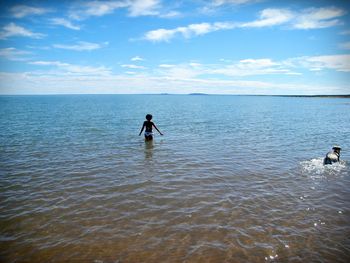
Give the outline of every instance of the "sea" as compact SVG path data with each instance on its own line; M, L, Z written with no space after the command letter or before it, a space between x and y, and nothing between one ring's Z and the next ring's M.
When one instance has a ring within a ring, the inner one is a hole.
M350 262L350 98L210 95L165 95L84 95L0 96L0 262L91 262L95 263L220 262L244 263L249 262ZM138 136L146 114L152 114L154 122L163 135L154 130L154 140L145 142L143 135ZM334 145L339 145L342 149L339 163L323 166L323 158Z

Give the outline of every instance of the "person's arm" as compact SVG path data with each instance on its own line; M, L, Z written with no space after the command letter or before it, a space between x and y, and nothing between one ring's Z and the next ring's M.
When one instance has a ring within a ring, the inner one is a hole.
M139 136L141 135L144 129L145 125L145 123L143 123L143 125L140 131Z
M163 135L160 131L153 122L153 127L158 131L160 135Z

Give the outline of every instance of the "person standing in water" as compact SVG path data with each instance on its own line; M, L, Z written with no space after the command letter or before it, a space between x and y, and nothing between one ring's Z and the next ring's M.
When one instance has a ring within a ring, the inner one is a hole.
M152 116L151 114L147 114L146 117L146 121L144 121L143 125L139 134L139 136L141 135L144 129L145 129L145 134L144 132L145 140L148 141L153 140L153 136L152 127L153 127L158 131L160 135L163 135L153 122L150 120L152 120Z

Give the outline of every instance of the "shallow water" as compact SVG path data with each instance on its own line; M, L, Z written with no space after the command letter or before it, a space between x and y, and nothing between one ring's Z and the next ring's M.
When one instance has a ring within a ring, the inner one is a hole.
M235 96L116 95L82 95L78 96L30 96L0 97L0 262L7 262L223 262L350 262L350 167L350 99ZM146 113L152 113L156 124L165 136L155 136L155 141L145 143L139 132ZM334 143L342 146L341 163L329 166L322 166L322 159Z

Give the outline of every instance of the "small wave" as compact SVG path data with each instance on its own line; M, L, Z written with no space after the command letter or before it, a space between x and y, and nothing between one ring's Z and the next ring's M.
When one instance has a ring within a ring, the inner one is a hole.
M337 175L342 173L346 168L346 162L341 160L340 162L335 163L331 165L324 165L323 162L324 158L323 157L319 157L319 158L312 159L307 161L304 161L300 162L302 173L305 174L310 175L314 177L323 177L329 175Z

